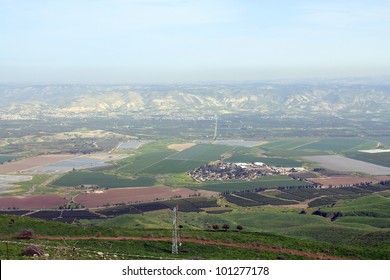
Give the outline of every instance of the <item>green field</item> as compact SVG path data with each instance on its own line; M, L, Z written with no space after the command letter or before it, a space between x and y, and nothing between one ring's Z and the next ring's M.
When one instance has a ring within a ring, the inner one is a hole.
M237 182L237 181L220 182L204 183L203 185L193 186L189 188L196 189L200 189L219 192L228 192L248 190L252 190L258 188L264 188L266 189L271 188L275 188L283 186L309 186L312 184L305 182L291 179L290 177L284 176L266 176L256 181L241 181Z
M0 164L6 163L6 162L15 160L15 159L19 158L18 156L4 155L0 155Z
M297 150L299 149L293 150L287 150L274 149L270 150L267 150L263 153L268 156L281 157L297 157L304 156L319 155L323 155L334 154L333 152L329 151L309 150Z
M295 139L277 140L260 146L260 148L264 149L267 155L280 156L296 156L315 155L336 153L347 152L355 151L365 149L371 149L377 147L378 143L377 141L360 138L355 138L350 137L346 138L337 138L315 139Z
M364 217L385 218L390 218L390 199L376 194L366 196L353 200L342 201L337 203L334 207L328 209L324 208L324 211L330 213L341 212L345 216L360 216Z
M376 141L367 140L360 138L329 138L327 139L322 139L317 142L309 144L299 147L299 149L317 150L326 151L332 151L338 153L342 152L355 151L362 149L369 149L374 148L378 145Z
M390 167L390 152L380 153L370 153L356 152L354 153L349 153L348 152L347 157L367 162L383 166Z
M134 158L130 156L130 159L120 161L119 164L122 166L116 170L119 172L124 173L138 173L158 162L163 160L174 153L175 152L168 151L165 151L161 152L154 152L142 154Z
M224 153L233 149L233 147L220 145L208 144L198 144L179 153L177 153L169 157L169 158L173 159L186 160L199 161L203 161L208 162L220 159L220 156Z
M94 185L98 185L102 187L111 188L130 187L149 186L153 186L156 181L154 178L146 177L139 177L135 179L131 179L115 175L106 174L101 172L76 171L72 171L52 183L55 186L78 186L83 184Z
M142 170L143 173L150 174L156 174L177 173L181 173L186 172L203 165L207 163L208 162L203 161L183 160L177 160L168 158L158 162Z
M318 141L315 139L291 139L287 140L279 140L270 142L260 146L262 147L260 148L267 150L291 150L299 148L302 146L306 145L314 141Z

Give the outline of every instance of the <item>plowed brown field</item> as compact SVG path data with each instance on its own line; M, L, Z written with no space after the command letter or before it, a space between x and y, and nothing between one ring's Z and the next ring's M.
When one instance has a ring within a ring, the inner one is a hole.
M45 155L28 158L0 165L0 174L5 174L19 172L23 171L23 170L48 164L54 163L71 158L77 157L79 155L62 154L58 154L60 155Z
M0 209L6 209L15 207L21 209L29 209L52 208L67 204L67 200L63 197L56 195L33 195L29 196L18 196L0 197Z
M195 191L188 189L174 189L166 187L141 187L137 188L133 188L111 189L100 192L94 192L82 194L75 197L74 200L79 203L80 203L86 207L98 207L109 204L111 205L115 204L126 203L147 202L152 201L158 199L169 199L174 196L180 196L184 198L195 194L201 193L201 195L205 195L209 196L217 193L206 191Z

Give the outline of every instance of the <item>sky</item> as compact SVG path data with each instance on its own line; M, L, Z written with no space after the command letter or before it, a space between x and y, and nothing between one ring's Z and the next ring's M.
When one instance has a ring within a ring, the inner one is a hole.
M384 0L285 0L69 0L0 0L0 83L155 83L219 81L259 81L273 79L287 79L368 76L385 76L390 74L390 1Z

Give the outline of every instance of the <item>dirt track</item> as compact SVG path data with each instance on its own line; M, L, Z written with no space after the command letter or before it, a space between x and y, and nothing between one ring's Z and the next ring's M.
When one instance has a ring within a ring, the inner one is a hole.
M210 240L202 240L191 238L181 238L181 241L184 242L195 243L205 245L213 245L231 247L264 251L282 253L305 257L309 259L326 260L342 260L343 258L339 257L316 253L311 253L303 252L298 250L288 249L277 247L273 247L261 245L245 244L231 243L214 241ZM170 242L173 240L170 238L158 238L136 237L71 237L49 236L40 236L38 235L34 237L34 239L57 240L89 240L122 241L130 240L141 241L161 241ZM0 236L0 239L8 239L13 238L10 236Z

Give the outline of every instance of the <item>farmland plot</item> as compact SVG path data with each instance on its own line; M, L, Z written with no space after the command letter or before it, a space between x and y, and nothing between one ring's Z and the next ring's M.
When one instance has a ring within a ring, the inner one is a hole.
M360 172L372 175L390 175L390 168L360 161L344 157L337 155L323 155L321 156L308 156L302 157L307 160L318 163L321 166L333 170L348 172Z
M111 205L125 203L131 203L148 202L158 200L169 199L180 196L183 197L187 197L200 194L207 196L213 195L216 193L204 191L195 191L188 189L174 189L166 187L141 187L139 188L134 188L112 189L106 190L102 192L96 193L87 193L81 194L75 197L75 202L80 203L86 207L100 207L106 205Z
M23 209L31 209L52 208L56 208L62 205L67 204L68 201L63 197L56 195L32 195L30 196L20 196L4 197L0 197L0 209L16 208Z
M15 187L14 183L23 182L32 180L32 176L28 176L22 175L24 176L16 175L0 175L0 193L5 192L10 188L14 188Z
M143 173L150 174L158 174L175 173L179 173L186 172L198 167L207 163L206 161L181 160L168 159L164 159L164 160L158 162L148 167L142 171Z
M208 162L220 159L220 156L228 151L232 149L232 147L219 145L207 144L198 144L179 153L177 153L169 157L169 158L174 159L185 160L200 161L204 161Z
M55 186L73 186L73 187L81 185L97 185L101 187L110 188L132 187L149 186L153 186L155 182L155 178L145 177L139 177L135 179L131 179L115 175L107 174L100 172L83 172L73 171L68 173L59 179L52 183Z

